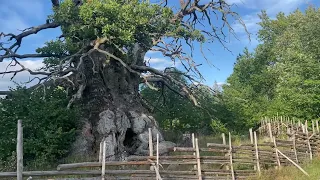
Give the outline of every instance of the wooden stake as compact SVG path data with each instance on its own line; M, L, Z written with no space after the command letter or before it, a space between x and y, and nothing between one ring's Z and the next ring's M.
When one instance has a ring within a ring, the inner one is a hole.
M222 133L222 137L223 145L226 145L226 142L225 133Z
M312 122L312 132L313 134L316 133L315 130L315 125L313 119Z
M157 134L156 139L156 144L157 142L156 147L156 154L157 152L156 157L156 166L158 173L159 171L159 134ZM157 180L161 179L160 178L157 172L156 179Z
M150 128L148 128L149 136L148 134L149 138L149 156L152 157L153 157L153 144L152 129ZM154 171L154 166L151 165L150 168L151 171Z
M198 139L197 138L195 139L196 153L197 163L198 177L199 180L202 180L201 164L200 159L199 147L198 143Z
M271 142L273 139L272 131L271 127L271 123L268 123L268 127L270 140Z
M251 127L249 130L251 144L255 143L253 141L253 132Z
M276 156L277 163L279 170L281 166L279 156L277 151L276 138L274 138L273 141L274 143L274 147L276 155Z
M101 177L102 175L102 180L105 180L105 172L106 164L105 166L106 162L106 142L104 139L103 144L103 149L102 164L102 170Z
M308 121L306 119L305 124L305 133L307 133L308 127Z
M99 162L102 162L103 150L103 142L100 142L99 156Z
M312 151L310 143L309 133L308 132L308 128L306 128L306 133L308 146L310 159L310 160L314 159L312 157ZM307 125L307 120L306 123Z
M276 150L277 152L284 157L293 164L301 171L307 176L309 176L309 174L301 168L298 164L293 161L288 157L280 151L277 149Z
M23 180L23 133L22 120L18 120L17 129L17 160L17 180Z
M231 134L229 131L229 149L230 163L230 168L232 176L232 180L235 180L235 178L233 166L233 162L232 149L231 138Z
M192 135L192 146L194 150L196 148L195 141L195 137L193 132ZM197 169L197 165L194 165L194 169ZM196 156L196 154L194 151L193 155Z
M293 148L296 160L297 163L299 163L297 153L296 146L296 142L295 133L293 136Z
M282 130L283 122L283 116L281 116L280 119L280 129L278 130L280 130L279 134L282 134ZM285 119L285 118L284 117L284 119Z
M258 148L257 135L255 130L254 132L254 137L255 151L256 157L257 165L256 165L259 177L261 174L260 170L259 155Z
M153 155L153 144L152 133L152 129L150 128L148 128L149 134L149 156L152 157Z

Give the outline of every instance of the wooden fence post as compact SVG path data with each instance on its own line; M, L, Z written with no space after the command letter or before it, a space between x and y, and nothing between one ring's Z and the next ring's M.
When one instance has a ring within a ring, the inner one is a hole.
M271 123L268 123L268 128L270 140L271 142L273 139L272 131L271 127Z
M199 180L202 180L201 164L200 159L200 155L198 142L198 138L195 139L196 153L197 163L198 177Z
M296 147L296 141L295 134L293 134L293 148L296 160L297 163L299 163L297 152Z
M102 180L105 180L105 175L106 161L106 142L104 139L103 144L103 148L102 163L102 173L101 171Z
M152 129L150 128L148 128L148 131L149 135L148 133L149 143L149 157L153 157L153 144ZM152 164L150 167L151 172L152 171L154 171L154 167Z
M192 147L195 151L196 146L195 143L195 137L193 132L192 135ZM197 165L194 165L194 169L197 169ZM193 156L196 156L196 154L194 151Z
M152 132L151 128L148 128L149 136L149 156L152 157L153 155L153 145Z
M306 125L301 124L302 132L305 133L305 128L306 130L305 126Z
M257 165L256 165L259 177L261 175L260 168L259 157L258 146L257 135L255 130L254 132L254 137L255 151L256 157Z
M103 141L100 142L99 156L99 162L102 162L103 150Z
M23 133L22 120L18 120L17 129L17 160L17 180L23 180Z
M274 145L274 147L276 155L277 164L279 169L280 169L281 165L278 153L277 149L276 138L273 139Z
M232 180L235 180L235 176L233 166L233 162L232 149L231 134L229 131L229 149L230 155L229 153L230 159L230 167L232 178Z
M250 140L251 144L255 143L253 141L253 132L251 127L249 130Z
M157 152L156 157L156 164L157 172L159 172L159 134L157 134L156 139L156 144L157 142L156 147L156 154ZM156 178L156 180L159 180L160 179L159 174L160 173L157 173Z
M307 120L306 122L306 134L308 147L310 160L314 159L313 158L312 155L312 151L310 141L308 130L307 124Z
M313 134L317 132L315 132L315 127L314 120L312 120L312 132Z
M226 145L226 142L225 133L222 133L222 139L223 145Z

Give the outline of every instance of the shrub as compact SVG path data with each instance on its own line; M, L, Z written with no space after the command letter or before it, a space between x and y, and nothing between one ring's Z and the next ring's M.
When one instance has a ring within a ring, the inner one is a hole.
M21 119L23 124L24 138L24 161L30 163L37 161L42 162L51 162L54 160L61 158L67 154L71 144L75 138L75 133L76 121L78 117L77 108L69 109L66 108L69 101L63 89L51 88L41 89L32 91L22 87L18 87L17 89L13 90L9 97L0 100L0 161L4 161L11 157L16 148L17 120Z

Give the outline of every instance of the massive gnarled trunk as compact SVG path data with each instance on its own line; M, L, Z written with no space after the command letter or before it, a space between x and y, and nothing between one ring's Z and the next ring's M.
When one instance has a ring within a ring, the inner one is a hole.
M163 153L167 147L173 146L173 143L165 142L156 121L148 112L146 108L142 105L142 101L139 92L140 77L136 74L130 72L117 61L113 60L106 63L106 56L98 52L94 52L89 56L84 59L83 68L86 84L81 101L83 108L82 114L83 118L83 125L82 130L75 143L73 153L79 155L95 155L99 149L100 142L104 140L107 142L107 160L124 160L127 156L134 155L146 155L149 153L148 148L148 128L152 128L153 141L156 141L156 134L159 134L162 151Z

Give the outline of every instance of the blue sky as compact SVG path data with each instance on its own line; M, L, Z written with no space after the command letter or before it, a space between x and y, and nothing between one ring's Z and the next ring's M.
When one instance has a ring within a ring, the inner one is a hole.
M239 41L231 38L227 46L231 51L231 52L224 49L219 43L207 44L205 47L210 49L213 54L207 53L207 57L215 67L208 65L199 50L194 52L194 58L198 63L204 64L199 67L203 75L206 80L205 84L212 86L215 80L219 83L224 83L229 75L232 73L234 63L238 54L242 52L245 47L248 47L252 51L258 43L255 35L260 27L256 24L260 21L257 15L262 9L266 10L270 17L274 18L277 13L281 12L290 13L298 8L304 10L309 4L319 6L320 4L317 0L226 0L230 3L234 4L233 10L239 13L246 24L247 28L252 35L250 43L243 29L238 23L233 23L232 25L237 34ZM9 33L7 32L19 33L20 30L33 26L39 25L44 23L47 15L51 14L51 0L0 0L0 32ZM55 39L60 35L60 31L56 29L54 30L48 30L29 37L25 39L19 53L34 53L36 48L43 46L46 41ZM162 54L154 53L148 53L145 58L151 58L151 65L156 68L162 69L166 66L171 66L174 64L160 55ZM35 69L42 66L41 59L26 59L23 63L30 68ZM9 81L11 76L5 75L7 76L0 76L0 90L6 90L9 86L13 86L13 83ZM28 73L20 73L14 80L18 82L23 82L29 78ZM6 60L5 62L0 64L0 71L3 71L8 63ZM174 6L179 0L169 0ZM209 0L201 0L205 1Z

